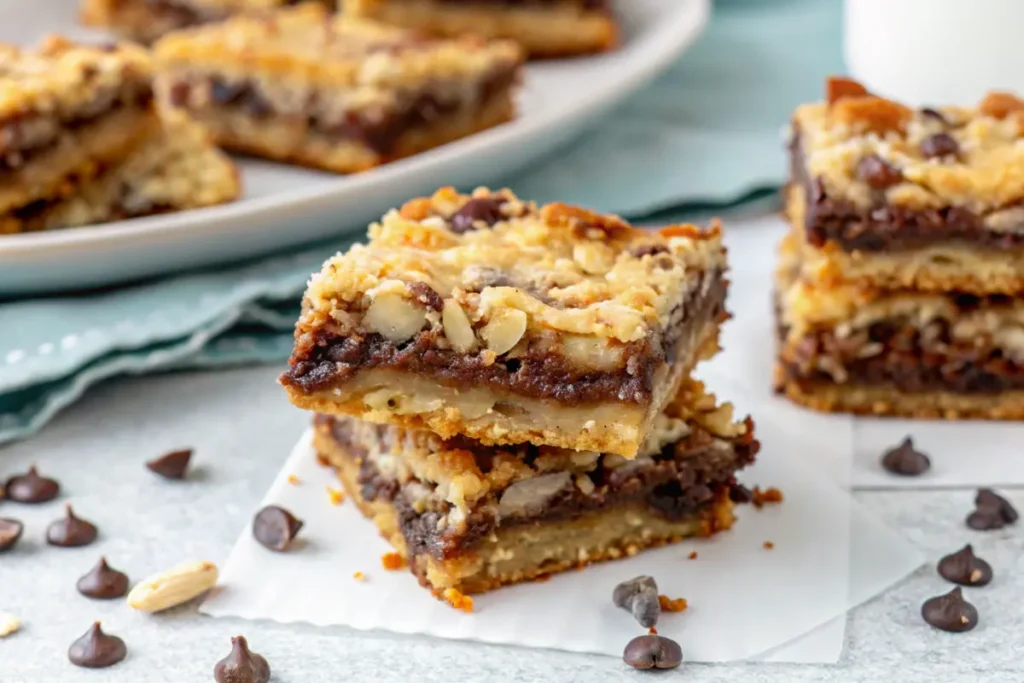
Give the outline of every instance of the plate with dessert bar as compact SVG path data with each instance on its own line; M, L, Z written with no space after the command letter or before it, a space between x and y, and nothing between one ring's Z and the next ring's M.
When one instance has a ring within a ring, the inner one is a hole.
M0 160L9 182L0 195L0 296L7 297L108 285L266 254L355 230L401 200L443 185L468 186L497 183L576 136L678 58L700 33L710 13L710 0L555 0L527 5L490 0L459 4L438 0L365 0L345 3L336 13L327 1L237 0L55 0L45 3L17 0L0 6Z

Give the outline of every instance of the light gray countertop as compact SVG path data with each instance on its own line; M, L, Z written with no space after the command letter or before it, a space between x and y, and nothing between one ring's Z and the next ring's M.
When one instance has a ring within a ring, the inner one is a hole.
M0 502L0 516L16 516L27 523L25 535L14 551L0 556L0 608L22 619L22 631L0 642L0 683L212 681L212 666L230 650L230 637L241 632L270 662L275 682L379 681L385 683L477 681L603 681L644 680L651 675L630 671L619 659L352 631L206 618L192 604L155 617L134 613L121 601L90 601L77 594L74 583L102 554L134 580L190 557L223 562L309 418L289 406L275 379L278 368L258 368L118 380L96 389L33 439L0 449L0 476L22 471L32 462L61 480L65 500L100 527L101 539L89 548L51 549L42 541L46 523L62 514L59 501L36 507ZM967 634L946 634L927 627L918 616L924 598L949 590L931 564L850 615L843 658L836 666L756 665L690 665L658 677L701 682L896 681L1024 681L1024 526L987 533L970 532L963 524L973 490L920 492L859 492L855 496L934 559L969 542L994 566L996 578L988 588L967 591L982 616L978 628ZM112 669L89 671L68 664L66 648L97 619L127 642L129 658ZM144 469L143 461L176 447L195 447L193 481L164 482ZM1008 444L1008 457L1021 457L1019 444Z

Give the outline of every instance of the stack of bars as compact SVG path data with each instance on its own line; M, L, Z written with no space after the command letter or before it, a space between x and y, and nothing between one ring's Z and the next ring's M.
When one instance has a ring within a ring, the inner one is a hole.
M152 64L143 49L129 45L94 47L77 45L55 36L33 51L0 44L0 172L6 180L0 188L0 234L69 227L216 204L232 200L240 193L237 170L196 124L179 114L160 115L154 105Z
M706 536L732 526L735 472L752 461L758 449L751 420L734 421L730 404L718 404L690 374L696 363L716 353L719 325L725 319L726 261L718 227L673 226L657 233L637 229L617 218L562 204L539 207L507 192L479 189L467 197L449 188L407 203L370 228L369 241L329 260L308 286L289 369L281 378L294 404L317 412L315 443L320 459L334 467L350 497L405 559L422 585L443 596L480 592L697 535Z
M1024 173L1024 101L1006 93L990 93L976 107L912 108L871 94L857 82L838 78L829 81L826 102L801 106L794 115L791 142L792 175L786 203L792 226L781 247L781 264L776 277L779 346L775 385L790 399L816 409L919 417L1024 419Z

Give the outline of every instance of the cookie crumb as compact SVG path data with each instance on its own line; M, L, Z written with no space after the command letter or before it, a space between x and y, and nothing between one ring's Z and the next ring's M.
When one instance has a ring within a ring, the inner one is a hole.
M337 506L341 504L345 499L345 495L343 491L328 486L326 489L328 494L329 500L331 504Z
M353 574L353 578L358 581L363 582L367 581L367 576L361 571L357 571Z
M763 544L763 548L766 550L770 550L774 549L775 545L773 542L769 541L765 541Z
M381 562L383 567L388 570L399 570L408 566L404 557L396 552L388 552L381 556Z
M650 635L656 635L659 633L658 632L655 626L651 626L648 631L649 636Z
M295 475L294 474L290 474L287 478L287 482L292 485L297 485L300 483L300 479Z
M694 560L698 558L698 554L696 551L692 551L688 556L689 561L690 560Z
M19 619L13 615L8 613L0 613L0 638L5 638L15 633L20 630L21 624Z
M330 463L326 456L325 456L317 452L316 456L316 460L319 465L323 467L330 467Z
M782 492L778 488L772 487L761 491L760 487L755 486L752 492L752 502L755 507L759 509L768 504L772 504L781 503L784 499Z
M662 612L667 612L672 613L685 611L688 606L687 600L684 598L670 598L665 595L658 595L659 604Z
M442 594L443 600L456 609L460 610L467 613L472 613L474 604L472 598L464 595L454 588L446 588Z

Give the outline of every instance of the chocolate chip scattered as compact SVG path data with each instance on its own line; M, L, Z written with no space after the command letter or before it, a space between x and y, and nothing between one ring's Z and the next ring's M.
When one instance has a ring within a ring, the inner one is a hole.
M952 632L962 632L972 630L978 623L978 613L975 607L962 598L962 588L958 587L946 594L930 598L923 603L921 612L923 618L929 625L942 630Z
M285 551L303 526L303 522L295 517L291 512L281 507L271 505L263 508L255 515L253 522L253 535L260 544L269 549L278 552Z
M929 107L925 107L920 110L921 115L926 118L930 118L938 121L946 125L949 123L944 114L936 109Z
M127 650L124 642L121 638L104 633L98 620L85 634L71 644L68 653L68 657L72 664L80 667L91 668L105 668L113 665L123 660L126 656Z
M976 530L995 530L1016 522L1019 516L1016 510L1010 502L990 489L983 488L978 490L975 500L976 509L967 517L966 522L969 527Z
M730 500L735 503L741 504L750 503L753 499L753 493L749 488L741 484L735 484L730 488L729 493Z
M498 222L502 217L500 208L505 201L488 197L471 199L458 210L451 218L451 231L461 234L474 229L477 222L483 222L489 227Z
M126 574L110 567L107 563L105 557L101 557L98 563L86 574L81 577L76 584L79 592L85 596L97 599L112 599L122 597L127 594L129 581Z
M682 652L678 643L663 636L650 634L636 637L627 644L623 653L623 660L633 668L643 670L654 668L663 669L677 668L682 663Z
M90 544L97 538L98 532L97 527L91 523L76 516L70 504L65 506L66 516L53 522L48 527L46 533L47 542L51 545L62 547L78 547Z
M907 436L898 446L885 452L880 460L882 465L889 473L905 476L917 476L927 471L931 465L929 457L925 454L915 449L911 436Z
M216 664L214 670L214 678L217 683L267 683L270 677L270 668L264 657L249 650L245 636L234 636L232 640L232 649L230 654Z
M0 553L12 549L20 538L23 532L24 527L23 523L17 520L9 518L0 518Z
M856 170L857 176L872 188L878 190L883 190L902 182L902 172L877 155L870 155L860 160Z
M7 496L11 501L34 504L47 502L57 497L60 491L59 483L54 479L40 476L35 466L31 466L26 474L14 476L8 479L5 486Z
M921 142L920 147L921 154L928 158L936 158L955 155L959 152L959 145L955 138L947 133L937 133L927 137Z
M958 584L970 586L983 586L989 583L993 577L992 567L984 560L975 556L972 546L968 544L958 551L941 558L937 566L938 573L945 579Z
M412 282L405 285L414 299L429 309L439 311L443 310L444 302L440 295L431 287L427 284L423 282Z
M658 590L655 580L649 576L638 576L630 580L625 581L617 585L613 592L613 601L616 606L630 611L634 617L643 627L648 628L656 625L660 612L660 604L658 598Z
M146 463L146 467L153 472L167 479L179 480L185 477L193 451L192 449L183 449L169 452L161 456Z

